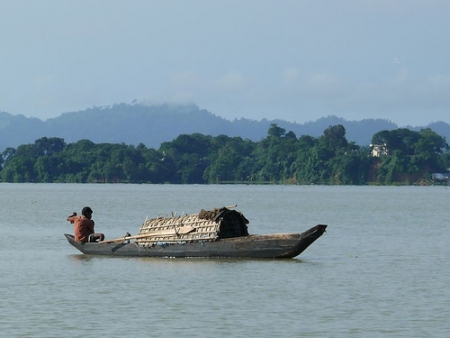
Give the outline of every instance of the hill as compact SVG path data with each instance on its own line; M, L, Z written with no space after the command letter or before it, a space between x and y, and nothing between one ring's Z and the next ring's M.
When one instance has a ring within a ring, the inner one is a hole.
M43 121L36 118L28 118L22 115L14 115L4 112L0 112L0 152L9 147L16 147L22 144L29 144L42 137L61 137L68 143L75 142L81 139L88 139L96 143L122 143L134 145L142 143L148 147L158 149L162 142L171 141L181 134L199 133L214 136L224 134L232 137L237 136L254 141L258 141L266 136L270 125L274 123L288 131L294 132L297 136L306 135L317 137L323 134L324 130L330 126L340 124L346 128L346 139L359 145L369 145L374 134L381 130L391 130L399 128L396 124L384 119L367 119L359 121L348 121L335 116L324 117L312 122L301 124L280 120L271 120L263 119L259 121L241 118L232 121L224 119L194 105L160 105L148 106L137 104L126 104L122 103L106 107L94 107L81 111L65 113L58 117ZM430 128L448 140L450 136L450 125L443 122L438 122L422 127L407 127L417 131L423 128Z

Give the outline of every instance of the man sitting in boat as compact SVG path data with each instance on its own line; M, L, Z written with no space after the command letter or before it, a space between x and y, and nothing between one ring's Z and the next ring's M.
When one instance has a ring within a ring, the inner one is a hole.
M70 216L66 218L70 223L74 224L74 237L75 241L83 243L88 242L95 242L104 240L104 234L100 233L95 233L94 228L94 222L91 218L93 213L92 209L89 207L84 207L82 210L82 215L78 217L76 211Z

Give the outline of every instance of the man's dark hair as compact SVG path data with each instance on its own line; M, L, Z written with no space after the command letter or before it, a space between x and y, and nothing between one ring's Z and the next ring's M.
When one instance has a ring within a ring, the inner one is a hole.
M87 214L92 214L93 212L91 208L89 207L84 207L82 210L82 215L87 216Z

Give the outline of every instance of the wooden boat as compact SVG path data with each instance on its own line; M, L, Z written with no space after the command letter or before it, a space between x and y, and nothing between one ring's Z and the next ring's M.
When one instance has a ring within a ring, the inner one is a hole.
M298 256L325 232L327 225L319 224L304 232L295 234L282 234L250 235L247 228L248 220L239 212L225 207L208 211L202 210L199 214L171 217L159 217L145 221L137 235L132 236L128 234L124 237L100 242L86 243L75 242L73 235L65 234L69 243L83 253L90 255L154 257L163 257L186 258L190 257L207 258L290 258Z

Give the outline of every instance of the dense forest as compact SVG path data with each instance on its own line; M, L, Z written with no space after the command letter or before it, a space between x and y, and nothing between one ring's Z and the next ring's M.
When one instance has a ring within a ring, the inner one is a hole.
M446 172L450 165L450 153L445 138L427 128L416 132L405 128L381 131L372 136L372 146L360 146L347 141L345 128L341 125L330 126L318 137L303 135L299 138L293 133L272 123L266 136L257 142L245 139L223 135L213 137L197 133L180 135L172 141L162 143L159 149L148 148L142 144L134 145L103 143L97 144L87 139L68 144L61 138L40 138L33 143L5 149L0 156L0 181L5 182L66 183L132 183L213 184L217 183L276 184L328 184L332 185L399 184L426 184L432 181L432 173ZM372 152L381 149L377 155Z

